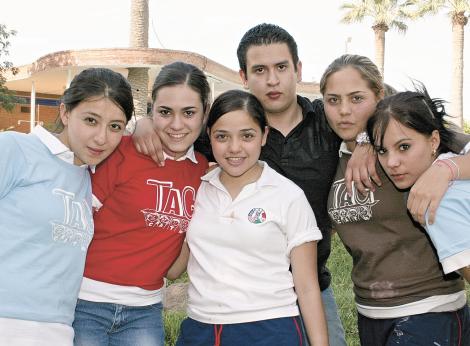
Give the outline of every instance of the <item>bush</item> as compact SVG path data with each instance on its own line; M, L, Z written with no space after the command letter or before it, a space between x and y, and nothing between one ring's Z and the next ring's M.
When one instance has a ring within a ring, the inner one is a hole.
M463 129L465 133L470 134L470 122L466 121L464 121L464 124Z

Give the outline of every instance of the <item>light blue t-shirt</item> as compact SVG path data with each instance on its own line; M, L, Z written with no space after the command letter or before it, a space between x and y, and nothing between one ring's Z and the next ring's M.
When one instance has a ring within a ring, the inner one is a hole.
M435 223L429 226L426 214L426 229L437 251L440 262L450 257L470 249L470 181L466 180L453 181L455 182L449 188L442 200L436 212ZM443 269L447 272L446 268Z
M87 249L93 235L93 223L91 205L91 182L87 166L80 167L64 161L54 154L50 146L61 145L60 141L42 129L42 137L33 133L27 135L14 132L6 132L0 134L0 287L0 317L45 322L53 322L71 325L73 321L76 302L83 272Z

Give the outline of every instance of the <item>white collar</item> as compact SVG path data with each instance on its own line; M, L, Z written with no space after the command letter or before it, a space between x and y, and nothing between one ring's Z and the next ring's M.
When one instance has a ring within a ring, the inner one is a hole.
M186 154L175 160L177 161L182 161L186 159L188 159L194 163L196 163L197 165L198 162L196 158L194 149L194 145L191 145L191 146L186 153ZM176 159L175 158L167 154L163 151L164 159L167 160L174 160Z
M340 146L339 151L339 157L342 157L343 153L344 154L352 155L352 153L347 147L346 143L343 141Z
M258 160L258 163L260 163L263 169L261 175L255 183L257 188L265 186L275 186L280 184L279 177L275 171L264 161ZM200 180L206 181L215 186L224 189L223 185L220 181L221 168L218 166L203 176Z
M74 153L64 144L60 141L58 137L54 135L39 125L34 127L31 133L35 135L48 149L52 154L65 162L74 165ZM89 166L91 171L94 173L95 169L95 166ZM80 167L88 167L88 165L83 165Z

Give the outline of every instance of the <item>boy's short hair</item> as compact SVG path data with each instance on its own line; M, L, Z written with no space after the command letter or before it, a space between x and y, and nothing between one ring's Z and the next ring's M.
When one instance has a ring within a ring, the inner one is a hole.
M240 68L246 75L247 71L247 67L246 62L248 49L252 46L268 45L278 43L286 43L291 54L295 69L297 72L297 65L299 61L297 45L293 37L284 29L277 25L264 23L256 26L250 29L245 33L240 42L237 51L237 55Z

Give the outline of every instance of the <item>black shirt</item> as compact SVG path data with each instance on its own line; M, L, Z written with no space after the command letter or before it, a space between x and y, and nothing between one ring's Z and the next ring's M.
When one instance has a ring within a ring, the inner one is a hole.
M315 214L318 226L322 232L323 238L318 244L318 273L320 289L324 290L330 285L331 275L326 267L326 263L330 253L331 245L331 225L327 211L327 203L329 191L334 177L338 161L338 154L340 139L331 129L328 124L324 112L322 100L310 101L306 98L297 95L297 102L302 107L303 119L286 137L280 132L274 128L270 128L266 144L262 149L260 158L279 173L296 183L304 192ZM206 155L208 159L214 161L210 151L209 139L205 136L196 142L195 148Z

